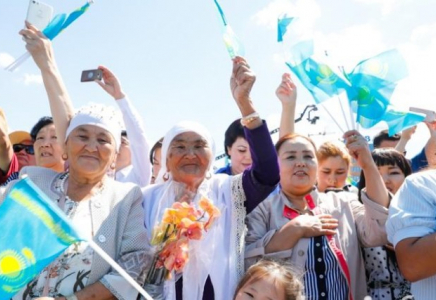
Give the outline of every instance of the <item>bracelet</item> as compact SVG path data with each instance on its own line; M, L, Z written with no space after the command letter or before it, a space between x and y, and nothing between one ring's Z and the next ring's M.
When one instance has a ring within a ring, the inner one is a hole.
M259 113L255 112L241 118L240 122L242 126L246 127L248 125L253 121L256 119L259 119L260 117Z
M64 296L66 300L78 300L77 296L74 294L68 296Z

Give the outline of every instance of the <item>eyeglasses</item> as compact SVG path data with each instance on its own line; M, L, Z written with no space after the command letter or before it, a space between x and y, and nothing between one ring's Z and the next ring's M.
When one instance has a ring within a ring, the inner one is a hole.
M24 149L26 153L30 155L34 155L34 149L33 145L15 144L13 146L13 150L16 154Z

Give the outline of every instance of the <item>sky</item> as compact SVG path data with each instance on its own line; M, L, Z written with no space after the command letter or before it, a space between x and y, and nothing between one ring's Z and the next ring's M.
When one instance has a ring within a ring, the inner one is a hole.
M104 65L113 71L121 82L123 89L143 118L148 138L152 144L178 121L189 120L200 122L210 130L216 141L218 153L223 151L224 130L240 114L230 92L229 82L232 64L222 40L222 26L213 0L128 0L96 0L88 11L52 42L57 63L75 107L79 108L89 102L98 102L115 106L114 100L95 83L80 83L81 71ZM294 39L314 38L315 52L321 55L327 51L329 57L323 57L332 66L343 66L349 72L359 61L396 47L404 57L409 69L409 76L399 83L392 99L394 105L405 110L412 106L436 110L436 91L434 84L436 65L436 21L434 17L436 0L336 0L332 1L302 0L221 0L220 3L232 28L244 46L246 59L257 76L252 92L252 99L257 110L273 130L278 126L281 104L274 94L283 73L289 71L284 63L283 53L287 47L277 43L277 17L284 13L299 18L300 22L289 35ZM0 0L0 106L5 110L10 130L30 130L39 118L50 113L47 98L39 71L31 58L12 73L2 69L26 51L18 31L23 27L29 0ZM350 119L346 100L342 99L342 111L338 99L334 98L323 104L310 116L320 116L315 125L303 120L296 125L296 130L312 136L318 141L337 138L343 130L351 129L351 122L345 123L344 119ZM428 129L421 123L412 141L407 148L409 155L413 155L423 147L428 137ZM84 4L83 0L43 0L54 8L55 13L69 12ZM315 104L310 95L296 79L298 91L297 118L307 104ZM371 136L387 126L379 123L374 129L362 131L366 135ZM329 114L341 125L340 130Z

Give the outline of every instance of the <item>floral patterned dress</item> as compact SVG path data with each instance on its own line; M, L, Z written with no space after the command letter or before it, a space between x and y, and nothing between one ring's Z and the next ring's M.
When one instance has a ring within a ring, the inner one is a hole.
M16 295L11 299L16 300L28 300L43 296L54 297L67 296L82 289L86 286L89 277L94 251L90 248L86 242L77 242L65 250L60 256L44 269L41 273ZM78 202L73 201L66 196L58 201L60 207L80 232L88 238L92 238L93 234L91 211L91 199L85 200ZM61 176L55 186L56 189L63 194L63 183L67 177Z

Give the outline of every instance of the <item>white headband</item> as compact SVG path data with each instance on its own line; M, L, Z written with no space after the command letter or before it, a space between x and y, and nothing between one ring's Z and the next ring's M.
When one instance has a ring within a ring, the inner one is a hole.
M108 131L113 137L115 141L115 146L117 153L121 144L121 128L122 128L120 123L119 114L111 107L99 104L91 104L80 109L71 120L66 132L66 140L74 129L82 125L91 125L99 127Z

